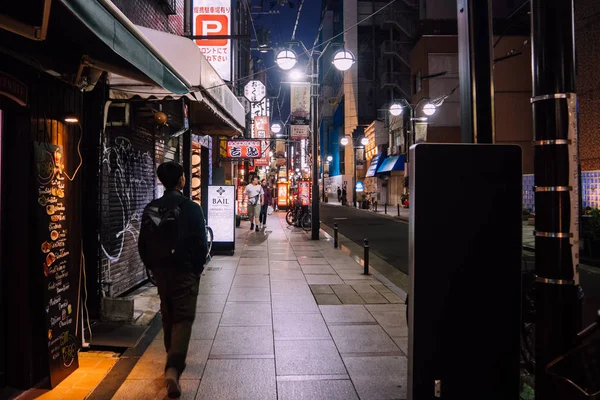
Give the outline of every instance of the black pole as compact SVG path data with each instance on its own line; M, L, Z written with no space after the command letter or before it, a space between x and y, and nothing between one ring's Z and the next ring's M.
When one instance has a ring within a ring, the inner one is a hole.
M399 215L400 217L400 204L397 204L398 217Z
M387 213L387 203L384 203L384 211L386 215Z
M337 224L338 223L334 224L334 248L338 248L338 226Z
M532 34L533 95L532 102L534 122L534 167L536 215L535 219L536 329L536 400L563 399L545 370L547 364L570 349L580 324L580 308L578 302L578 273L579 233L577 229L578 210L578 161L577 102L575 92L575 60L574 51L573 0L531 0Z
M356 160L357 162L356 153L356 147L353 142L353 158L354 160L353 165L354 163L353 170L353 207L356 208L357 206L357 196L356 191L357 179L357 175ZM354 143L354 139L353 137L353 141Z
M369 242L367 238L365 238L364 241L364 275L369 275Z
M461 137L463 143L493 143L495 138L494 129L494 104L492 26L492 0L457 0L457 7L459 52L459 71L461 114Z
M312 204L311 237L312 240L319 240L320 222L319 197L319 172L318 165L319 147L318 143L319 139L318 114L318 61L316 57L313 57L311 61L311 73L312 77L311 98L312 140Z

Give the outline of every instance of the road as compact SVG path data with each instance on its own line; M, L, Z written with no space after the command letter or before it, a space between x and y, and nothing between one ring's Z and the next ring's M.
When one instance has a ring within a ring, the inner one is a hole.
M369 238L370 249L373 253L404 273L408 275L408 224L361 210L333 205L321 204L320 213L320 220L326 225L333 228L334 222L338 224L339 233L362 247L364 238Z

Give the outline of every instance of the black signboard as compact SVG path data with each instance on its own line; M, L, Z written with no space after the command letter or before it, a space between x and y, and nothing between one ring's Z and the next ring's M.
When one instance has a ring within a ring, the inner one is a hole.
M69 228L70 215L68 207L70 203L69 182L64 173L63 147L45 143L34 143L35 167L37 178L37 220L38 224L36 245L38 253L38 264L43 275L44 304L46 319L46 336L48 348L50 383L53 388L78 368L78 342L75 335L78 308L77 303L77 269L70 251Z

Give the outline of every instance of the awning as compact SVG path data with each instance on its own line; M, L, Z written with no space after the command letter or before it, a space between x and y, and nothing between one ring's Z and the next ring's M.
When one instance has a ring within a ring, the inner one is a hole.
M379 167L385 156L385 153L380 153L372 157L369 168L366 173L365 177L374 177L376 174Z
M376 174L384 173L388 173L392 171L404 171L405 157L403 154L399 156L392 156L385 159L377 170Z
M116 53L160 86L175 94L185 94L189 92L189 83L161 54L133 24L108 0L59 0L104 43Z
M190 92L187 97L193 97L191 115L202 112L207 109L223 123L229 125L229 131L241 133L245 126L245 112L244 108L233 93L206 59L194 42L186 38L142 27L135 27L146 37L181 75L185 81L189 83ZM154 87L125 77L111 74L109 78L111 89L111 98L130 98L134 97L149 98L175 98L182 97L158 87Z

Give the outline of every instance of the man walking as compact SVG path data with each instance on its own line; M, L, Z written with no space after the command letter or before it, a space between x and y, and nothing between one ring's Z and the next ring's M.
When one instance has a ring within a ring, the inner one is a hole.
M251 183L246 186L245 193L248 197L248 204L247 208L248 212L248 216L250 220L251 225L249 230L255 230L255 221L256 223L256 230L258 233L260 224L259 217L260 217L261 205L264 200L264 191L262 187L258 182L258 176L254 175L252 179Z
M272 194L272 189L268 186L267 182L264 178L261 182L264 194L263 196L264 200L261 206L260 216L259 221L260 225L260 229L266 229L266 223L268 211L268 207L271 206L273 197Z
M181 192L186 183L183 166L174 162L167 162L160 165L157 170L158 178L165 188L164 195L148 204L144 210L138 243L139 253L144 265L153 272L161 301L161 310L164 335L164 343L167 354L165 370L165 381L169 397L175 398L181 395L179 379L185 368L185 363L195 315L200 277L207 257L207 246L204 215L200 206L184 196Z

